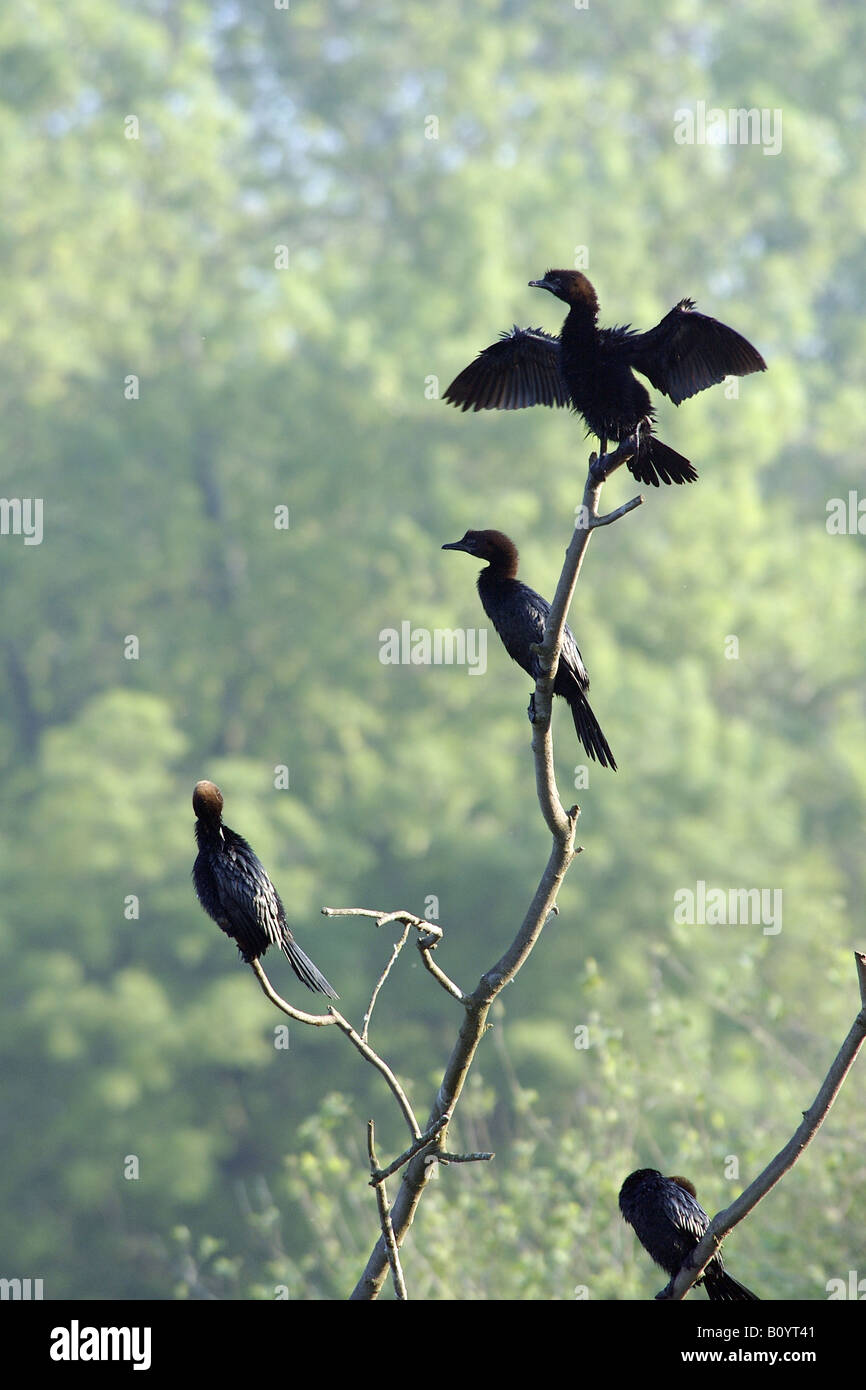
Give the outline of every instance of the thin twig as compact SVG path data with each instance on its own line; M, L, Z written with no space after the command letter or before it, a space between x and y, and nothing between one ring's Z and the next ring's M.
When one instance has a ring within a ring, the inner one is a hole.
M419 927L419 934L418 943L422 948L429 949L434 949L444 937L444 932L439 924L425 919L425 929L423 932Z
M656 1298L680 1300L702 1273L716 1252L723 1238L739 1223L797 1162L817 1132L829 1112L866 1037L866 953L854 952L862 1006L824 1080L815 1099L792 1137L759 1175L730 1206L714 1217L701 1240L669 1285Z
M382 926L392 921L405 922L420 928L430 929L430 923L405 910L399 910L390 912L371 909L350 907L346 908L339 908L323 907L320 914L329 917L351 917L355 916L375 919L377 926Z
M321 915L332 917L357 916L377 919L387 915L381 911L370 909L352 907L346 908L339 908L323 907L321 910Z
M277 1008L296 1021L313 1026L326 1026L336 1022L336 1018L332 1011L324 1015L313 1015L296 1009L285 1001L276 991L271 984L259 960L255 959L248 962L259 982L262 989L266 996Z
M405 910L390 912L361 908L342 908L322 907L321 914L330 917L356 916L375 920L378 928L392 921L399 921L416 928L419 933L418 946L425 966L446 992L465 1005L469 997L441 969L433 960L430 952L443 936L443 930L439 925ZM400 942L401 949L406 935ZM434 939L424 941L425 936ZM387 969L393 965L393 958Z
M371 1178L371 1185L375 1185L390 1176L406 1163L417 1153L432 1143L452 1118L449 1112L442 1116L417 1140L402 1154L395 1159L384 1169L376 1169Z
M461 1154L442 1151L437 1156L437 1161L446 1165L449 1163L465 1163L492 1160L495 1156L495 1152L477 1152Z
M448 994L455 998L464 1006L468 1004L470 998L444 973L433 959L429 948L422 946L419 941L419 949L422 960L426 968Z
M408 1296L400 1261L398 1248L393 1229L384 1182L380 1180L375 1184L380 1223L391 1269L397 1300L407 1301ZM375 1152L374 1131L374 1123L372 1119L368 1121L368 1150L371 1173L375 1176L378 1171L378 1163Z
M593 518L591 524L591 529L608 525L635 509L644 503L645 499L643 495L639 494L626 503L606 515Z
M364 1017L361 1037L366 1043L368 1036L369 1025L378 995L401 951L406 941L412 925L407 923L399 940L393 944L391 955L381 975L374 988L369 1005Z

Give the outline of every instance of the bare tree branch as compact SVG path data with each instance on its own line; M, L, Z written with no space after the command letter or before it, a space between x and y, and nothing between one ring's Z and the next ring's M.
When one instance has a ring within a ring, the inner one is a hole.
M717 1251L724 1237L739 1223L797 1162L817 1132L829 1112L866 1037L866 953L854 952L862 1006L856 1017L813 1102L793 1136L759 1175L730 1206L714 1217L700 1242L665 1290L655 1296L659 1299L681 1300L704 1270Z
M467 1005L470 998L444 973L433 959L429 947L424 946L423 939L418 942L420 955L426 968L442 987L448 993L462 1004Z
M322 908L325 917L361 917L375 921L377 928L396 921L405 927L373 991L360 1035L332 1005L325 1015L310 1015L287 1004L273 989L258 960L250 963L268 1000L290 1017L311 1027L335 1024L385 1079L397 1101L413 1139L408 1148L382 1170L375 1155L373 1121L367 1125L371 1183L376 1189L381 1235L351 1296L354 1301L376 1299L390 1267L398 1299L408 1297L398 1254L428 1181L439 1164L489 1161L492 1153L451 1153L446 1146L448 1129L487 1023L492 1003L525 963L556 904L558 891L579 846L574 846L580 807L564 808L556 784L551 725L553 691L567 616L592 532L628 515L645 501L640 495L603 516L598 509L603 482L635 453L637 443L631 438L600 458L592 454L583 496L541 644L535 647L540 669L530 710L533 724L532 746L538 803L553 840L548 862L514 939L469 995L463 992L433 960L432 953L444 934L439 926L404 910L389 912L363 908ZM449 995L463 1005L465 1013L423 1133L399 1081L366 1040L376 1001L413 927L418 931L418 945L426 970ZM716 1216L690 1258L658 1298L681 1299L706 1268L726 1234L744 1218L798 1160L824 1120L866 1037L866 954L856 953L862 1008L812 1104L793 1137L752 1184L731 1206ZM385 1178L404 1168L399 1193L390 1208L385 1193Z
M641 495L605 517L599 517L599 502L604 479L635 453L630 441L602 459L591 458L582 503L578 510L574 529L552 604L543 642L537 649L541 673L537 679L533 705L533 734L532 747L535 758L537 792L542 813L554 839L563 845L573 842L577 808L568 813L563 808L556 785L550 729L554 685L568 612L593 530L610 523L641 505L644 499Z
M375 919L378 928L392 921L404 922L429 929L430 923L405 910L399 910L390 912L356 907L340 908L323 907L320 914L329 917L350 917L355 916Z
M577 851L574 844L579 807L565 812L556 785L550 724L553 687L568 610L592 530L617 518L615 513L600 519L598 505L604 478L635 452L631 440L600 460L591 458L579 520L570 543L539 653L542 669L536 683L532 744L539 804L553 841L548 863L514 940L493 967L484 974L472 994L462 998L466 1012L427 1122L428 1130L454 1111L479 1044L487 1026L487 1017L494 998L516 975L525 962L551 913L556 910L557 892ZM391 1209L391 1219L398 1248L403 1242L435 1163L446 1153L447 1121L432 1144L408 1159L399 1191ZM389 1266L384 1236L377 1243L351 1296L352 1300L376 1299ZM640 505L640 497L617 512L622 515ZM359 909L357 915L379 915Z
M384 1185L384 1181L381 1177L375 1185L380 1222L387 1251L397 1299L406 1302L408 1296L390 1216L386 1191ZM368 1121L368 1150L371 1173L375 1176L378 1172L378 1163L375 1150L374 1131L374 1123L372 1119Z
M415 927L419 933L418 946L424 965L446 992L463 1004L470 998L450 979L432 959L431 952L443 937L442 927L435 923L404 910L392 912L361 908L340 908L322 907L321 914L329 917L356 916L374 919L378 928L392 921L399 921Z
M451 1119L450 1111L444 1115L404 1152L394 1160L384 1169L378 1170L372 1175L370 1185L375 1185L394 1173L412 1157L431 1143Z
M492 1160L495 1156L495 1152L477 1152L461 1154L443 1151L437 1155L438 1162L446 1166L450 1163L466 1163Z
M637 495L628 502L608 514L595 518L592 523L593 529L610 524L643 504L645 498L641 495Z
M312 1026L326 1026L334 1023L338 1020L333 1010L323 1015L313 1015L297 1009L287 1003L276 991L271 984L258 958L248 962L264 993L271 1003L281 1011L294 1020Z

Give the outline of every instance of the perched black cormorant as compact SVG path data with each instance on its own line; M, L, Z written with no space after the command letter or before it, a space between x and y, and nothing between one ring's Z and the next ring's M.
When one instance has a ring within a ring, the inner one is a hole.
M627 327L597 328L599 305L593 286L581 271L563 269L547 271L542 279L528 282L530 286L546 289L570 307L559 338L537 329L515 328L482 352L447 388L443 399L464 409L518 409L535 405L570 406L584 418L588 432L598 435L602 454L609 440L622 441L636 434L639 449L627 466L638 481L648 484L692 482L699 476L689 461L652 435L654 413L648 391L632 374L635 368L676 404L731 375L742 376L767 369L761 354L740 334L711 317L695 312L693 300L683 299L652 329L640 334Z
M202 907L237 944L243 960L248 963L264 955L270 946L279 946L287 957L298 979L310 989L334 999L339 997L322 974L296 943L287 922L284 906L266 871L248 843L222 822L223 797L218 787L210 781L199 781L194 788L193 807L197 818L195 831L199 852L193 868L194 885Z
M483 607L509 654L534 680L539 673L538 658L530 646L542 643L551 607L545 599L517 579L518 551L509 537L496 530L468 530L460 541L443 545L442 549L459 550L488 561L487 567L480 572L477 586ZM589 677L573 634L566 625L553 691L567 701L571 709L577 734L588 755L611 769L617 768L614 757L588 702Z
M688 1256L695 1248L709 1225L709 1218L697 1199L694 1186L685 1178L678 1176L665 1177L658 1170L642 1169L634 1172L625 1180L619 1194L619 1204L624 1219L633 1227L640 1242L655 1262L673 1279ZM710 1301L758 1301L758 1297L725 1271L721 1256L717 1252L696 1284L704 1284Z

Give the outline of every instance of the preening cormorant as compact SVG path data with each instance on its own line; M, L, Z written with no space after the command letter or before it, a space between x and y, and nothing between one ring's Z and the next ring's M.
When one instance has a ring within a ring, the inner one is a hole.
M642 1169L634 1172L625 1180L619 1194L619 1204L624 1219L633 1227L640 1242L655 1262L673 1279L708 1227L709 1218L697 1199L694 1186L685 1178L678 1176L665 1177L658 1170ZM757 1296L726 1272L721 1256L717 1252L697 1282L705 1286L709 1299L715 1301L759 1301Z
M278 946L287 957L297 978L310 989L334 999L339 997L322 974L296 943L287 922L284 906L267 873L247 841L222 822L223 798L219 788L211 781L199 781L194 788L193 807L197 818L195 831L199 852L193 868L194 885L201 905L227 935L236 941L243 960L248 963L264 955L270 946Z

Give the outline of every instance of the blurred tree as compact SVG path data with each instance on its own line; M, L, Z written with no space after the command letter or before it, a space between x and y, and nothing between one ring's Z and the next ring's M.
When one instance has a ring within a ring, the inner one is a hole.
M509 531L538 590L553 587L586 465L570 419L545 412L467 420L441 405L436 388L511 320L559 324L525 285L548 265L583 258L610 316L646 326L683 294L743 331L767 357L771 372L662 412L659 431L696 462L702 481L677 496L655 497L593 556L572 621L593 675L593 703L622 769L581 789L583 854L507 1014L511 1070L491 1047L477 1114L499 1156L491 1172L442 1176L449 1199L425 1211L411 1280L444 1297L448 1254L471 1221L475 1239L466 1297L634 1296L649 1284L615 1212L619 1181L639 1163L700 1174L704 1202L721 1201L727 1156L746 1179L806 1102L850 1013L849 962L865 885L861 847L866 778L862 537L827 533L827 502L861 489L866 219L862 7L803 0L709 10L695 0L544 11L484 0L463 11L324 0L289 8L95 0L49 9L25 0L0 18L0 122L6 199L0 241L0 405L6 497L44 500L43 543L0 534L4 610L0 709L4 1113L2 1274L44 1277L46 1296L161 1296L213 1287L334 1297L347 1291L375 1217L370 1193L344 1190L342 1156L372 1112L383 1148L400 1138L375 1086L344 1049L293 1035L289 1054L274 1051L269 1014L191 894L193 781L220 781L350 1015L389 945L342 923L314 926L322 902L439 903L451 975L470 982L522 912L547 840L535 809L525 691L493 642L483 680L456 668L382 665L382 628L477 626L477 600L438 548L471 525ZM750 1285L810 1299L850 1267L866 1176L855 1096L845 1094L807 1162L737 1238L737 1271ZM451 1008L407 965L379 1018L382 1046L425 1082L454 1028ZM783 930L674 924L674 893L698 883L782 889ZM782 148L676 143L674 115L697 104L782 111ZM572 741L558 739L560 784L574 782ZM263 1182L282 1214L278 1247L259 1191ZM359 1241L324 1239L328 1221ZM503 1224L486 1228L494 1192ZM325 1098L352 1096L349 1116Z

